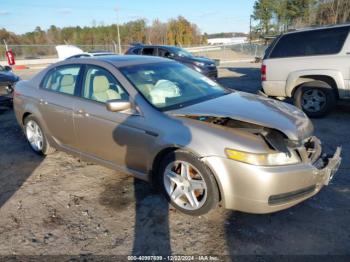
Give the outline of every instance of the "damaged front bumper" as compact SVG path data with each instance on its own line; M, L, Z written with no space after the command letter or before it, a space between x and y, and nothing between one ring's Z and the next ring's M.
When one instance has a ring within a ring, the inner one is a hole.
M240 162L220 157L206 157L202 159L211 169L216 177L221 191L222 202L225 208L251 213L271 213L291 207L318 193L324 185L328 185L340 166L341 160L341 147L338 147L333 156L329 157L324 154L320 155L317 160L313 162L284 166L255 166Z
M325 185L328 185L330 181L331 181L335 174L338 170L341 163L341 153L342 149L341 147L337 147L336 151L333 156L333 157L324 156L319 158L314 164L315 167L321 167L321 169L319 169L319 175L323 177L323 181L321 182Z

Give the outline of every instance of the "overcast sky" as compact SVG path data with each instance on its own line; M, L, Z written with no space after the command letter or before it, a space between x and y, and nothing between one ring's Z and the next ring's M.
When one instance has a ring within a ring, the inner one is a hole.
M98 25L102 23L106 25L111 24L116 22L116 9L118 10L120 23L122 23L140 18L145 18L149 22L158 17L162 21L166 21L171 18L181 15L198 25L203 33L230 32L234 31L239 32L249 32L249 17L252 12L254 0L222 0L218 1L210 0L115 0L7 0L0 0L0 27L16 33L24 33L29 31L33 31L36 26L46 29L51 25L55 25L59 27L70 26L89 26L93 25L93 20Z

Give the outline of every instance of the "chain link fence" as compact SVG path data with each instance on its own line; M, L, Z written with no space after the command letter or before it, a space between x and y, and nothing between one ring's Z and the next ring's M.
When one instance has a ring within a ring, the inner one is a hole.
M14 52L16 59L38 59L57 58L56 45L49 44L45 45L39 45L35 44L29 45L14 45L8 44L8 48ZM96 51L107 51L111 52L118 53L118 46L114 44L92 44L88 45L74 45L81 49L85 52ZM5 54L6 49L4 45L0 45L0 60L6 59ZM130 46L127 45L121 46L122 52L124 54L129 47Z
M245 59L253 59L256 57L263 57L265 50L267 46L253 43L252 44L246 43L242 44L224 45L189 46L183 48L187 49L187 50L197 56L204 56L213 59L223 61L231 61ZM47 59L52 58L57 58L57 52L55 48L56 45L49 44L45 45L14 45L8 44L8 48L13 51L17 60ZM96 51L106 51L118 53L118 45L114 44L92 44L88 45L75 45L85 52ZM0 60L6 60L5 52L6 50L4 45L0 45ZM128 45L122 45L121 49L123 55L130 46Z
M188 47L188 51L192 52L194 55L207 57L212 59L219 60L223 62L226 61L249 60L253 60L257 57L262 58L264 55L267 46L258 44L242 43L243 44L225 45L212 46L200 47Z

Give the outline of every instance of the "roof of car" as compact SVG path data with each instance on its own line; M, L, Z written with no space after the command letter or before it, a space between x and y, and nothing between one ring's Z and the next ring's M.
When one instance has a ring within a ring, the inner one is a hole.
M95 51L90 51L87 53L94 54L105 54L103 53L109 54L113 54L113 52L101 50L93 50Z
M151 47L166 48L174 49L175 48L182 48L178 46L168 45L151 45L141 44L137 44L135 45L134 45L130 48L138 48Z
M147 64L163 62L170 62L170 60L168 59L163 58L154 56L149 56L129 55L111 55L107 56L97 56L89 58L80 58L72 59L72 62L77 61L81 62L82 60L85 61L90 60L90 59L102 61L112 64L117 67L122 67L141 64Z
M318 27L309 27L300 29L296 29L296 30L284 33L284 35L297 33L302 32L312 31L317 30L328 29L335 28L350 27L350 23L345 23L347 24L342 24L326 26Z

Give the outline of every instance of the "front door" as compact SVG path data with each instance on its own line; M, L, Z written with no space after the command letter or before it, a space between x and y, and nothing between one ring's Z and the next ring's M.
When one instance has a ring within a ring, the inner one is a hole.
M81 98L76 101L74 108L74 123L79 145L79 149L82 153L99 160L102 160L119 168L125 168L145 172L147 163L145 153L148 149L147 144L152 142L142 128L139 128L139 123L145 120L139 115L133 115L127 112L111 112L106 109L106 101L114 99L129 100L129 95L112 74L105 69L97 66L87 65L82 86Z

